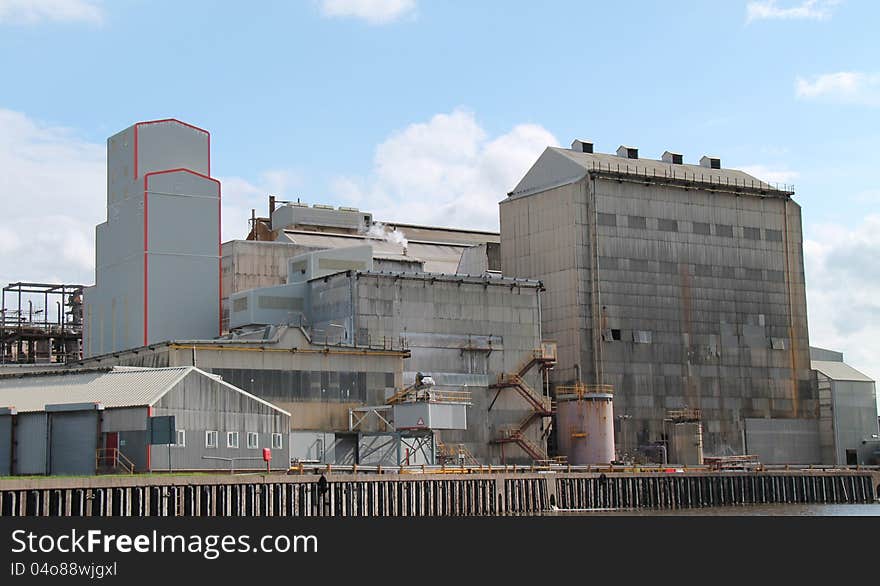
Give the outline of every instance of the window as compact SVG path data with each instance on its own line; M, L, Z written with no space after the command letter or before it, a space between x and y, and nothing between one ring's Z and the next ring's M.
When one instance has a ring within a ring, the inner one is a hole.
M597 220L599 225L606 226L616 226L616 214L603 213L599 212L597 215Z
M185 438L185 430L181 429L176 429L176 441L175 446L180 447L185 447L186 443Z
M205 448L217 448L218 442L218 431L205 431Z
M782 242L783 239L781 230L765 229L765 236L766 240L771 241L778 242Z
M283 445L282 433L272 433L272 449L282 449Z
M743 232L744 238L754 240L761 240L761 232L760 228L743 227Z
M651 331L633 330L633 342L638 343L648 344L652 342L652 335Z
M239 446L239 436L238 432L227 432L226 437L226 442L227 448L232 448L237 449Z
M719 224L715 224L715 230L716 236L727 237L733 237L733 229L731 225Z
M710 227L710 223L697 222L693 222L693 231L695 234L706 235L711 235Z
M259 438L258 433L254 432L247 432L247 449L255 449L259 447Z
M627 216L627 224L628 228L641 229L647 229L646 217L642 216Z
M678 232L678 223L676 220L664 219L658 219L658 230L662 231L673 232Z

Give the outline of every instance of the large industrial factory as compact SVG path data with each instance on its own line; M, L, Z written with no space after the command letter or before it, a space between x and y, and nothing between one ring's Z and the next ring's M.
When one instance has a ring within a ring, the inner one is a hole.
M0 475L71 470L50 453L67 454L79 473L96 473L124 458L142 471L167 470L174 453L185 469L263 466L257 448L270 448L272 469L298 462L381 466L647 462L699 465L709 458L742 457L772 464L871 464L880 458L874 381L845 364L841 354L809 347L800 209L792 189L769 185L708 155L693 165L669 150L657 160L642 158L635 147L622 146L613 154L594 153L592 143L577 139L569 149L549 146L500 204L500 233L397 223L358 209L269 198L267 216L250 215L248 239L219 242L221 184L211 176L209 132L169 118L136 124L108 139L107 221L97 226L95 285L51 286L60 293L58 325L23 318L19 294L15 321L3 311L0 422ZM34 453L9 448L18 436L64 418L66 441ZM148 441L155 417L174 415L178 440ZM130 382L144 379L153 386L137 393ZM27 345L30 331L43 342ZM90 439L73 442L78 430Z

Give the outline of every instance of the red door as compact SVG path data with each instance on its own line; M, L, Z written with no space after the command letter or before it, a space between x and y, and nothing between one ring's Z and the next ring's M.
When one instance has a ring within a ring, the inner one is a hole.
M104 449L103 462L105 466L115 466L118 458L118 449L119 441L118 432L108 432L104 434L105 451Z

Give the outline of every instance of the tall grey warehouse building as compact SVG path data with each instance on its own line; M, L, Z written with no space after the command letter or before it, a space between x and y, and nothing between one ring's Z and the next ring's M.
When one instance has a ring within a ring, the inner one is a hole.
M818 405L810 365L803 264L800 206L792 200L792 190L776 188L741 171L723 168L717 158L703 157L698 165L684 164L681 154L665 152L660 160L639 158L637 148L621 147L616 154L595 154L591 143L576 140L570 149L548 147L500 206L502 273L541 280L547 288L543 300L543 337L558 341L559 365L553 372L554 384L612 384L620 451L663 440L663 423L669 410L685 408L702 410L705 452L716 455L757 453L770 441L790 446L780 457L789 462L819 462Z

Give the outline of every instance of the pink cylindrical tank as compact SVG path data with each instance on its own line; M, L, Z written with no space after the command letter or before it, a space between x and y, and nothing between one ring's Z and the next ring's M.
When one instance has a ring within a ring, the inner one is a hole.
M608 464L615 459L614 426L612 398L611 392L589 392L593 387L557 387L557 444L560 455L566 456L569 464L576 465Z

